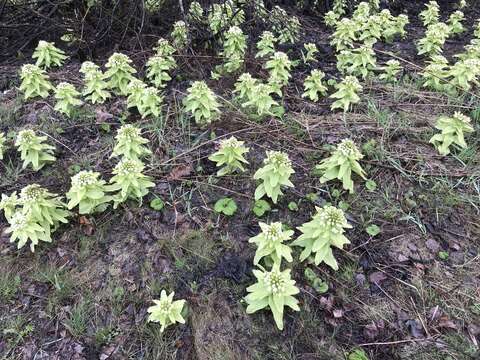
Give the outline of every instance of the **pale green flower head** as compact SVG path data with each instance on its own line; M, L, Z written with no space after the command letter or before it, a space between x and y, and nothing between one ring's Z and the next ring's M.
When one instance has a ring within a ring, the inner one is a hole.
M238 170L243 172L245 170L243 164L248 164L248 161L242 156L250 150L244 146L244 142L239 140L232 136L231 138L220 140L220 147L218 151L213 154L209 156L209 160L215 162L217 167L223 167L217 172L217 176L221 176L232 173Z
M50 84L48 75L46 75L45 71L36 65L30 64L24 64L21 69L20 77L22 81L19 88L24 94L24 99L39 97L45 98L49 96L49 92L52 88L52 85Z
M80 106L83 102L79 98L81 94L78 92L72 84L64 82L60 82L55 89L55 94L54 96L57 101L55 105L55 110L70 117L73 113L76 108Z
M295 285L295 281L291 279L290 269L280 271L279 265L274 265L273 269L269 272L268 271L252 270L258 282L247 288L248 295L244 298L248 304L246 311L248 315L267 307L271 310L278 329L283 330L283 321L284 307L287 306L295 311L299 311L298 300L293 296L299 293L299 289Z
M5 218L6 218L8 222L9 220L13 215L15 212L17 206L20 205L20 202L16 191L9 196L5 194L2 194L0 202L0 210L4 211Z
M6 148L5 144L6 142L6 138L4 133L2 132L0 132L0 160L3 160L4 153Z
M139 159L146 155L151 154L151 151L145 146L149 141L141 136L141 129L134 126L135 125L127 124L120 127L117 132L116 138L116 144L113 150L111 157L118 156L123 156L130 159Z
M106 182L100 178L100 173L91 171L82 171L71 178L71 187L66 196L69 201L67 205L68 209L71 209L78 205L80 214L90 214L96 211L103 210L106 208L106 204L111 200L111 196L105 194L108 190L106 187Z
M150 314L147 321L160 323L161 327L160 331L163 332L165 328L178 322L184 324L186 320L182 317L181 313L184 307L185 300L173 300L174 296L174 292L170 293L167 297L166 291L162 289L161 295L159 300L152 300L156 304L148 308L147 311Z
M267 156L264 160L264 166L258 170L254 175L254 179L262 181L255 190L255 199L256 201L260 199L265 195L271 198L274 203L277 203L278 196L282 195L283 193L281 189L282 186L293 187L293 185L289 179L291 175L295 172L292 167L291 162L287 154L279 151L267 151Z
M276 222L269 224L261 222L259 224L262 232L256 236L249 239L249 243L256 243L257 248L254 259L254 265L258 265L259 262L263 257L270 256L275 264L280 264L282 258L289 262L293 261L291 254L291 248L283 242L290 240L294 233L294 231L290 230L284 231L282 222Z
M337 146L336 152L337 152L343 156L348 158L351 160L358 160L364 157L362 155L353 141L349 139L343 139Z
M26 129L19 132L16 139L15 144L20 152L23 163L23 168L26 168L30 163L34 171L39 171L45 164L55 161L53 154L54 147L43 142L48 138L45 136L37 136L33 130L30 129Z
M333 206L326 206L322 209L316 207L318 214L318 218L325 228L332 232L337 234L342 233L344 228L351 228L351 225L349 225L345 216L343 210L340 209Z
M47 69L53 66L56 66L60 67L63 63L63 61L67 58L64 52L60 49L56 48L53 42L48 42L40 40L31 58L36 58L36 65Z
M10 233L10 242L18 241L17 248L20 249L30 240L30 248L33 253L35 250L35 246L41 241L48 242L52 241L50 234L50 231L48 231L33 220L30 212L26 211L17 210L12 216L9 221L9 227L5 231L6 233Z
M94 63L90 61L87 61L83 62L79 71L80 72L85 75L91 73L95 73L93 72L99 71L99 66Z
M171 45L167 39L161 38L157 41L157 45L154 49L157 53L157 55L165 57L170 56L176 52L175 48Z

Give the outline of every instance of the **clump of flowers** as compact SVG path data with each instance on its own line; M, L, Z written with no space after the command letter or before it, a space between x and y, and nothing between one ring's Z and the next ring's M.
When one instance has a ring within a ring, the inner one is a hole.
M160 95L158 90L153 87L146 87L142 93L142 99L140 103L140 107L137 107L143 119L148 116L160 117L161 106L163 99Z
M257 58L263 58L271 55L274 54L275 50L275 43L277 40L273 34L269 31L264 31L261 35L259 40L256 45L258 51L255 56Z
M392 59L387 61L384 67L382 68L383 72L384 73L380 74L379 79L390 83L394 83L398 81L397 77L398 75L402 70L402 68L399 61Z
M113 171L114 176L111 178L108 190L113 192L117 191L117 193L112 196L114 203L113 209L117 208L119 204L124 202L128 199L137 199L140 205L143 197L148 194L148 189L155 186L150 177L143 174L144 166L140 160L124 158L115 167Z
M127 158L127 159L138 160L146 155L151 154L151 151L145 146L149 141L141 136L141 129L129 124L120 127L117 132L115 139L116 139L116 144L113 150L111 157L117 156L121 156Z
M194 117L197 124L202 125L209 124L220 115L219 104L216 96L214 93L207 85L204 81L195 81L190 88L187 89L188 94L183 101L186 111L191 112Z
M249 100L243 103L241 107L253 109L258 117L262 117L268 115L275 116L274 109L280 105L273 99L271 94L274 93L274 90L270 84L258 84L254 87L252 95Z
M333 94L329 97L338 99L332 103L331 108L333 110L338 108L343 109L344 112L348 111L351 105L359 102L361 100L357 93L362 91L362 87L356 77L352 76L348 76L339 83L334 86L338 90Z
M152 300L156 304L148 308L147 311L149 314L148 321L160 323L161 327L160 331L163 332L165 328L178 322L184 324L185 321L181 314L185 304L185 300L178 300L174 301L174 292L170 293L167 297L166 291L162 289L161 293L160 300Z
M54 96L57 101L54 108L57 111L70 117L71 117L76 108L84 103L78 98L82 95L78 92L72 84L64 82L60 82L56 87Z
M15 192L10 196L2 195L2 200L0 203L0 209L4 210L5 216L10 226L6 229L6 233L11 233L10 242L18 241L17 247L20 249L30 240L30 250L34 252L36 246L40 241L51 242L51 233L55 231L60 223L67 223L68 211L64 210L64 205L56 194L52 194L38 184L32 184L23 188L19 198Z
M449 16L447 23L449 25L451 33L454 34L459 34L465 31L465 28L462 23L465 19L464 13L461 11L457 10Z
M345 49L352 48L354 43L357 39L357 33L360 29L359 24L351 19L344 18L337 22L335 31L332 35L331 45L335 47L337 52Z
M269 272L265 270L253 270L253 273L257 280L257 282L247 288L248 295L244 298L248 304L246 312L250 314L267 307L271 310L278 329L283 330L283 319L284 307L287 306L295 311L299 311L298 300L293 296L299 293L299 289L295 285L295 280L291 279L290 268L281 272L278 264Z
M444 116L440 117L437 122L435 128L441 131L439 134L436 134L428 141L433 144L440 154L444 156L450 154L450 145L455 145L461 148L468 148L464 138L464 134L472 133L474 130L470 123L471 123L471 119L459 112L455 112L452 117Z
M312 220L297 228L303 233L291 244L294 246L300 246L304 248L300 256L300 261L307 259L310 255L314 254L314 263L318 265L323 262L335 270L338 270L338 264L333 254L332 246L342 249L344 245L351 243L344 235L345 229L353 227L347 221L342 210L331 206L326 206L322 208L316 207L317 212L312 218Z
M272 11L270 15L270 22L271 22L273 31L277 34L277 38L280 44L291 44L295 43L298 39L300 31L300 22L296 16L288 15L285 10L278 6L275 6Z
M35 65L31 64L26 64L22 66L21 71L20 77L22 81L19 88L24 94L24 99L26 100L30 98L33 98L38 96L44 98L48 97L49 93L53 86L50 84L48 75L46 75L45 71Z
M281 88L287 84L290 77L290 71L292 64L288 57L285 53L278 51L266 62L265 67L269 72L269 85L271 85L275 93L276 93L280 96L282 95Z
M440 9L438 3L435 1L431 1L427 4L426 5L426 9L423 10L419 15L423 22L424 26L429 26L439 22L440 13L439 15L439 13Z
M441 91L447 89L446 81L448 74L448 60L444 57L440 55L436 55L431 57L430 61L427 62L428 65L424 68L424 70L421 74L423 82L423 86L437 91Z
M247 45L246 44L246 37L240 28L236 26L230 27L225 36L225 40L223 44L223 49L220 55L224 58L224 63L216 69L221 73L223 72L227 73L231 73L237 71L242 65L244 61L244 57Z
M175 63L175 60L172 55L176 52L175 48L169 43L169 41L163 38L161 38L157 41L157 45L154 48L155 52L156 50L156 55L166 58L169 63Z
M270 257L274 264L280 265L282 258L289 262L293 260L291 255L292 249L283 242L290 240L294 233L294 231L290 230L284 231L282 228L283 224L280 222L276 222L269 224L261 222L259 224L261 229L261 233L249 239L249 243L256 243L257 249L254 258L254 265L258 265L261 259L265 257Z
M4 153L6 148L6 144L5 146L6 141L5 134L2 132L0 132L0 160L3 160Z
M174 59L171 55L167 56L155 55L148 59L147 64L147 69L146 76L157 88L161 88L165 87L166 83L171 80L170 71L176 67L176 63Z
M180 50L185 48L188 44L188 29L186 23L183 21L178 21L174 23L173 28L171 35L173 44L176 48Z
M323 160L320 165L315 166L318 170L322 171L323 174L319 181L322 183L335 179L341 180L344 189L348 190L351 193L353 193L353 182L351 178L352 172L357 174L365 180L365 173L358 162L363 156L358 149L353 141L349 139L345 139L338 144L336 149L331 156Z
M313 43L307 43L303 45L306 51L306 55L302 52L303 59L305 63L315 61L315 57L318 52L318 50L315 44Z
M24 170L31 163L33 171L37 171L44 167L47 163L54 162L55 158L53 154L55 147L44 143L48 138L45 136L37 136L33 130L28 129L26 130L22 130L18 133L15 144L20 152Z
M258 83L257 79L253 78L249 73L243 73L238 79L235 84L235 88L233 93L239 94L236 96L241 100L249 100L256 96L255 89Z
M220 146L218 151L211 155L210 155L208 159L216 163L216 167L223 167L217 171L217 176L221 176L235 172L236 170L245 171L243 164L248 164L248 161L244 158L244 154L248 153L249 149L244 146L244 142L237 140L234 136L220 141Z
M337 66L341 72L356 76L361 76L364 80L376 67L376 62L375 53L373 49L371 43L367 45L363 45L357 48L350 50L342 50L336 59L338 59Z
M31 58L36 58L36 65L43 68L48 69L53 66L57 66L58 67L62 66L63 62L67 58L64 52L56 47L53 42L48 42L40 40Z
M450 34L450 28L447 24L443 23L437 23L430 26L427 30L424 37L420 39L417 45L418 55L426 54L430 56L435 55L440 55L443 51L443 46L446 40Z
M256 201L260 199L265 195L272 199L273 203L277 204L278 196L283 194L281 188L282 186L293 187L293 185L289 179L291 175L295 172L292 167L291 161L285 153L278 151L267 151L267 156L264 160L264 166L256 171L253 179L262 181L255 190L255 199Z
M109 86L108 82L105 80L105 76L102 72L97 65L89 61L87 61L81 64L80 72L84 74L84 84L83 95L87 97L85 98L93 104L104 103L111 95L108 90Z
M105 77L109 79L108 82L110 88L118 92L119 95L128 95L128 86L130 82L133 78L133 74L137 71L130 65L132 61L127 55L119 53L115 53L110 56L105 66L109 69L105 72Z
M306 97L315 102L319 100L319 95L326 96L328 88L321 82L326 75L321 71L314 68L309 76L305 79L304 84L304 92L302 97Z
M66 196L69 201L67 205L67 209L72 209L78 205L79 209L79 214L91 214L94 212L100 212L104 210L112 199L113 198L105 193L108 191L105 180L99 179L101 173L90 171L82 171L71 177L71 188L66 194Z
M460 60L453 64L447 72L447 76L451 77L448 85L451 92L456 92L456 88L459 88L465 91L471 90L473 84L478 84L478 78L480 75L480 59L466 59L464 60Z
M244 21L245 17L244 11L238 8L232 0L228 0L220 4L213 4L209 12L208 17L209 26L211 30L214 35L218 34L220 31L225 29L229 26L237 26L241 25Z
M141 106L143 99L144 90L147 86L144 82L136 78L132 78L130 82L127 87L128 94L127 101L127 108L129 108L136 107L137 109L141 108Z

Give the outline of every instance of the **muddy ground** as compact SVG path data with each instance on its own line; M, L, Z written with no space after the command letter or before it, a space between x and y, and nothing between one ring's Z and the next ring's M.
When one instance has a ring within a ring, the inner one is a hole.
M424 66L424 59L417 56L414 43L425 31L417 19L421 7L416 0L392 4L394 14L406 11L411 19L407 38L391 45L376 44L378 64L390 58L385 53L392 50L406 68L401 83L392 87L373 80L365 84L361 103L346 115L331 112L329 98L313 104L300 97L304 77L313 68L320 68L330 77L337 77L334 54L328 43L329 30L322 25L320 15L298 14L305 31L300 42L315 42L320 50L316 64L296 67L284 98L285 118L256 122L249 119L233 104L224 106L221 118L208 129L199 129L181 109L181 100L191 80L208 79L210 71L219 62L208 51L195 49L177 57L179 65L166 92L162 118L141 120L138 114L126 111L125 99L118 98L100 106L85 106L75 119L65 119L53 110L53 99L23 102L17 90L19 66L26 60L0 67L3 94L0 98L0 130L10 134L28 126L48 134L56 149L57 162L38 173L22 169L17 151L11 147L0 164L0 193L9 193L36 182L61 195L70 187L70 177L80 169L100 171L107 180L115 163L109 158L116 129L123 123L141 124L153 150L147 173L155 178L156 187L144 200L144 206L129 204L93 217L72 216L70 223L58 230L52 244L40 244L33 255L26 247L19 252L4 233L0 242L0 356L5 359L343 359L360 348L369 359L478 359L480 335L480 224L478 220L480 203L479 138L480 104L478 92L455 98L422 90L415 74ZM245 315L245 288L253 282L252 261L255 249L247 240L259 231L258 218L252 213L255 170L260 167L267 149L287 151L295 168L292 188L261 221L281 221L294 229L309 219L315 208L329 202L344 208L353 227L347 234L352 243L343 251L335 251L341 268L336 272L321 264L294 263L293 275L301 291L299 296L301 313L286 312L284 332L278 331L268 311ZM377 186L370 191L356 178L356 193L349 195L334 182L321 186L313 167L330 152L331 146L347 136L355 140L365 155L362 165ZM467 138L468 148L444 159L428 144L438 115L461 111L472 116L476 132ZM234 135L250 147L248 172L217 179L215 166L208 159L219 139ZM188 302L187 324L169 327L162 335L157 325L146 323L146 309L165 287ZM81 87L80 58L73 55L62 69L49 72L52 82L67 81ZM219 198L232 197L240 208L232 218L214 213L213 205ZM234 77L207 82L218 95L230 100ZM320 293L310 286L303 274L307 266L328 284L328 291ZM444 51L451 60L472 37L462 36L448 40ZM246 68L254 77L267 78L251 46ZM139 52L120 48L131 57L139 70L152 51ZM472 3L467 14L468 35L480 12ZM167 202L163 211L155 211L147 205L157 196ZM285 48L291 58L300 58L299 47ZM382 232L372 237L365 230L374 223ZM449 1L442 5L442 16L446 18L453 8ZM298 212L287 209L290 201L298 203ZM105 51L105 57L93 59L102 65L111 52ZM8 226L2 216L0 230Z

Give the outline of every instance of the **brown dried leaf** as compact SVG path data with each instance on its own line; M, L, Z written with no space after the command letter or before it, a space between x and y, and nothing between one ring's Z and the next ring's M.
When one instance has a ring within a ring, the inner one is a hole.
M184 164L176 167L172 169L172 170L167 177L167 180L171 181L174 180L178 180L182 178L191 174L193 170L193 168L191 164Z

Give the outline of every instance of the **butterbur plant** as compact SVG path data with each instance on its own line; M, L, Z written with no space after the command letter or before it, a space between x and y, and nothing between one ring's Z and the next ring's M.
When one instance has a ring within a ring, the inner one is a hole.
M474 130L470 123L471 119L459 112L455 112L452 117L444 116L440 117L437 122L435 128L441 131L439 134L436 134L428 141L433 144L439 153L444 156L450 154L450 145L455 145L461 148L468 148L464 138L464 134L472 133Z
M292 167L291 161L285 153L278 151L267 151L266 155L267 155L263 162L264 166L256 171L254 175L254 180L260 180L261 182L255 190L255 200L259 200L265 195L272 199L273 203L277 204L278 196L283 194L281 188L282 186L293 187L293 185L289 179L291 175L295 172Z
M233 92L237 94L238 99L243 100L249 100L256 96L255 89L258 83L257 79L254 79L249 73L245 73L240 76L235 84L235 88Z
M216 163L216 167L223 167L217 171L217 176L221 176L232 173L238 170L244 172L245 170L243 165L249 162L244 158L244 154L248 153L249 149L244 146L244 142L237 140L234 136L220 141L220 145L218 151L210 155L208 159Z
M204 81L195 81L189 89L187 89L188 95L184 98L183 102L185 106L185 110L192 113L197 124L202 125L209 124L218 117L220 113L219 106L216 95L214 93L207 85Z
M446 40L450 34L450 28L447 24L443 23L437 23L430 26L427 30L424 37L419 40L417 45L418 55L424 54L429 56L438 55L443 52L443 46Z
M329 97L336 99L338 99L332 103L331 108L333 110L339 108L345 112L349 110L350 106L359 102L360 100L358 93L362 91L362 87L356 77L352 76L347 76L341 82L336 84L335 87L337 91Z
M402 68L399 61L392 59L387 61L384 67L382 67L383 72L384 73L380 74L379 79L390 83L395 83L399 80L397 78L398 74L402 71Z
M270 14L270 22L272 23L272 27L273 31L277 34L277 38L280 44L294 44L297 40L299 36L300 30L300 22L296 16L288 15L285 10L278 6L274 6L274 7Z
M84 84L83 95L86 96L86 100L90 101L92 104L103 103L109 98L112 97L108 90L109 86L108 82L105 80L105 76L102 72L97 65L89 61L87 61L81 64L80 72L84 74Z
M304 84L304 92L302 96L307 98L315 102L319 100L319 95L326 96L328 88L321 82L326 75L321 71L314 68L309 76L305 79Z
M375 53L373 49L371 44L367 45L363 45L355 49L349 50L342 50L337 57L337 67L341 72L356 76L361 76L364 80L376 67L376 62Z
M106 66L108 70L106 71L105 75L108 80L109 87L120 95L128 96L128 90L127 88L135 73L137 71L130 65L132 61L127 55L119 53L115 53L110 56L107 62Z
M467 91L471 89L473 83L479 85L477 80L480 75L480 59L466 59L464 60L460 60L453 64L447 72L447 76L451 77L448 85L451 92L455 93L457 88Z
M172 32L171 33L172 42L175 48L179 50L183 49L187 46L188 42L188 29L186 23L183 21L178 21L174 23Z
M223 49L220 55L224 58L224 63L219 67L219 72L231 73L239 69L243 63L246 49L246 37L240 28L236 26L231 26L225 35L225 40L223 44Z
M345 229L353 227L347 221L342 210L331 206L326 206L322 208L316 207L316 213L309 222L308 222L297 228L302 233L292 244L292 246L299 246L304 248L300 256L300 261L303 261L314 254L314 263L318 265L323 262L329 266L334 270L338 270L338 264L333 254L332 246L342 249L344 245L351 243L344 235Z
M169 41L163 38L161 38L157 41L157 45L154 48L155 52L156 50L156 55L160 56L167 59L170 63L175 63L175 61L172 55L176 52L175 48L171 45Z
M19 249L26 245L26 244L30 239L30 248L33 253L39 241L50 242L52 241L50 233L45 231L45 229L34 220L29 212L25 212L18 210L13 215L9 221L9 227L6 228L5 233L10 234L10 242L18 241L17 248Z
M364 179L366 179L365 174L358 161L363 158L363 156L358 149L353 141L349 139L344 139L339 143L331 156L323 160L316 168L321 171L323 175L320 180L321 184L334 179L342 181L343 188L353 194L353 182L351 178L352 172L355 173Z
M0 210L3 210L5 218L9 222L12 217L16 211L17 207L20 203L19 198L16 191L9 196L5 195L7 194L2 194L0 201Z
M55 92L54 96L57 101L54 108L57 111L69 117L71 117L76 109L83 103L79 98L81 94L78 92L72 84L64 82L60 82L57 86L54 91Z
M256 45L258 51L255 56L257 58L263 58L271 55L274 54L275 50L275 45L276 39L274 35L269 31L264 31L261 35L259 40Z
M116 143L112 153L111 157L118 156L124 157L128 159L137 160L147 155L151 154L151 151L145 146L149 141L141 136L141 129L129 124L120 127L117 132L115 139L116 139Z
M421 19L423 22L424 26L429 26L438 22L440 17L439 13L440 9L438 3L435 1L431 1L427 4L426 5L426 9L423 10L419 15Z
M270 257L274 264L280 265L282 258L291 263L293 259L291 254L292 250L288 245L284 244L285 241L289 241L295 232L291 230L283 231L281 222L276 222L269 224L258 222L261 229L261 233L249 239L249 243L254 243L257 247L253 262L257 266L261 259L265 257Z
M302 52L303 59L305 63L315 61L315 57L318 52L318 50L315 44L311 43L307 43L303 45L306 52L305 54Z
M51 193L37 184L32 184L25 187L21 190L18 203L23 206L22 211L28 213L31 219L37 223L48 233L56 230L61 223L68 223L67 217L69 216L69 212L65 208L65 206L58 195Z
M158 90L153 87L148 87L142 90L142 98L138 108L139 112L143 118L150 116L159 117L161 110L161 105L164 99L160 95Z
M247 108L253 109L258 117L262 117L268 115L276 116L277 115L273 112L275 108L278 108L279 104L274 100L271 95L274 91L271 85L267 84L257 84L254 88L252 94L247 102L242 103L242 107Z
M63 63L66 58L67 58L64 52L60 49L56 48L53 42L48 42L40 40L31 58L36 58L36 65L43 68L48 69L54 66L60 67Z
M276 93L280 96L282 95L281 88L287 84L290 77L290 72L292 64L288 57L285 53L279 51L274 53L272 57L266 62L265 67L269 72L269 77L268 81L271 86Z
M185 321L181 314L185 304L185 300L173 300L174 296L174 291L168 295L165 290L161 290L160 300L152 300L156 304L148 308L147 311L149 313L148 320L149 322L153 322L160 323L161 327L159 331L163 333L165 328L178 322L184 324Z
M133 77L127 87L128 96L127 99L127 108L135 107L139 110L142 106L143 99L144 93L144 89L148 86L144 82Z
M110 180L110 184L108 190L117 193L112 196L114 203L113 209L117 208L119 204L124 202L128 199L136 199L141 205L143 196L148 194L149 190L148 189L155 186L150 177L143 174L144 166L141 161L132 159L122 159L115 167L113 171L114 176Z
M148 59L147 64L147 69L146 76L157 88L161 88L165 87L166 83L171 80L170 71L175 68L176 64L175 60L170 56L165 56L155 55Z
M257 280L257 282L247 288L248 295L244 298L248 304L246 312L250 314L268 307L272 313L276 324L279 330L283 330L283 321L284 307L287 306L295 311L299 311L298 300L293 296L299 293L299 289L295 285L295 281L291 277L291 269L281 271L278 264L270 271L254 269L253 273Z
M95 212L100 212L104 210L112 199L113 198L105 193L108 191L106 183L104 180L100 179L100 173L91 171L82 171L71 177L71 186L69 190L66 194L66 196L69 201L67 205L67 209L72 209L78 205L79 209L79 214L91 214Z
M427 62L428 65L424 68L424 70L421 74L423 83L423 87L438 91L445 90L447 86L446 82L448 75L448 60L444 57L440 55L436 55L431 57L430 61Z
M345 49L352 48L354 43L357 39L357 31L359 31L359 26L356 22L348 18L344 18L337 22L336 26L335 31L332 35L331 45L335 47L337 52Z
M461 11L457 10L449 16L447 23L449 25L451 33L454 34L459 34L465 31L465 28L462 23L465 19L464 13Z
M27 129L19 132L16 139L15 144L20 152L21 158L23 161L23 167L24 169L31 164L34 171L37 171L44 167L47 163L54 162L55 158L53 154L55 147L45 143L47 136L37 136L33 130Z
M48 75L46 75L45 71L35 65L31 64L26 64L22 66L21 71L20 77L22 81L19 88L24 94L24 99L26 100L30 98L40 97L44 98L48 97L49 93L53 86L50 84Z

